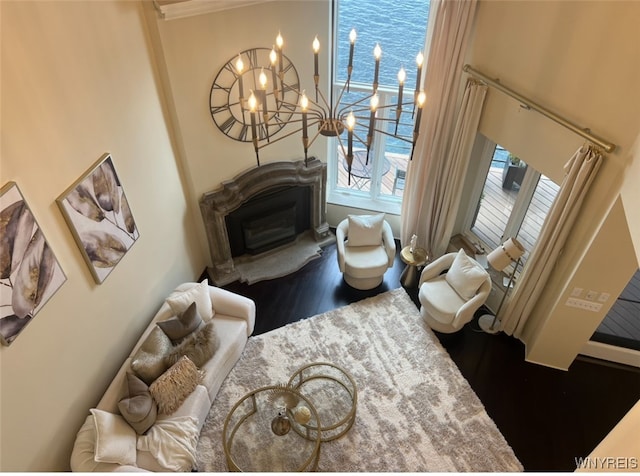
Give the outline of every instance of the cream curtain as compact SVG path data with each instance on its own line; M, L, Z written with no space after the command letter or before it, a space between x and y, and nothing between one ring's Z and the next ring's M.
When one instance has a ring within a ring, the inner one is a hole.
M401 216L401 243L408 244L413 233L418 234L418 245L425 248L433 254L436 250L431 240L433 221L439 221L438 212L434 213L437 193L433 185L434 181L443 180L438 175L442 176L455 124L456 101L459 94L463 62L476 8L476 1L441 0L435 6L435 18L426 67L424 90L427 97L413 158L408 167Z
M529 316L545 285L572 228L582 203L603 160L601 152L592 146L582 146L565 165L565 176L555 199L543 224L540 234L514 289L499 315L502 330L508 334L520 338L527 325Z
M429 192L430 204L427 210L431 217L426 233L432 256L441 256L446 252L457 215L472 148L475 139L486 94L487 86L470 78L467 83L448 154L442 160L434 161L434 166L427 178L427 188Z

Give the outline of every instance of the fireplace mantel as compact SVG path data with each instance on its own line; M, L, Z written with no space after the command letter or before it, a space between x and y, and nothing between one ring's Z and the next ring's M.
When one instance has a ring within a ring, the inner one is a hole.
M289 186L307 186L311 187L310 214L311 228L316 241L323 242L332 238L326 219L326 164L315 158L309 158L306 166L304 160L274 162L252 168L238 175L231 180L222 182L222 186L215 190L205 193L200 200L200 207L207 235L212 264L208 271L210 277L216 286L223 285L237 280L239 276L235 269L225 222L225 217L244 203L256 195L276 187Z

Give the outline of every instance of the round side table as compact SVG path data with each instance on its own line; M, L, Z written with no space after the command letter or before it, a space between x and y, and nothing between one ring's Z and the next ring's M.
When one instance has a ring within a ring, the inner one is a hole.
M291 376L288 385L308 397L313 403L319 417L318 426L307 424L305 428L319 432L323 443L337 439L347 433L355 421L357 402L357 391L356 384L352 376L343 369L334 364L326 362L315 362L300 368Z
M229 471L258 472L289 472L316 471L320 454L321 434L317 429L321 427L317 410L309 399L293 388L278 386L266 386L255 390L247 394L238 401L225 419L222 436L224 451ZM295 420L294 409L297 404L307 406L310 418L306 424L300 424ZM274 426L279 418L286 419L288 428L280 432ZM284 401L293 400L284 409L280 409L282 402L274 401L274 397L282 397Z
M406 246L401 251L400 255L403 262L407 265L401 275L400 282L404 288L416 287L418 282L418 267L422 266L427 262L428 256L426 251L422 248L415 248L411 253L410 246Z

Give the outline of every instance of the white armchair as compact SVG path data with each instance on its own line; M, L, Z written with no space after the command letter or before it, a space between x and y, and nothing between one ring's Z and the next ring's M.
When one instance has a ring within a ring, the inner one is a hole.
M491 279L489 274L478 262L471 258L462 250L446 254L432 262L423 269L419 283L419 300L421 304L420 312L423 318L433 330L444 333L452 333L458 331L473 318L474 314L487 299L491 290Z
M384 218L384 214L376 215L351 215L346 219L339 223L336 229L337 253L339 268L342 273L347 284L357 289L364 290L373 289L382 283L384 274L388 268L393 266L396 248L391 228Z

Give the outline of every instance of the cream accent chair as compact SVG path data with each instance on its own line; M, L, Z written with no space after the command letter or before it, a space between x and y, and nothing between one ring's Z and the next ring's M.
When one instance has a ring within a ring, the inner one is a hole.
M357 289L364 290L373 289L381 284L386 270L393 265L396 249L391 227L385 219L383 214L375 215L350 215L336 227L337 253L339 267L347 284Z
M424 320L433 330L444 333L453 333L458 331L467 323L471 321L475 313L486 301L491 290L491 279L489 273L475 260L467 256L462 248L460 251L446 254L432 262L423 269L419 282L419 300L421 304L420 312Z

